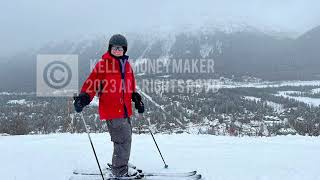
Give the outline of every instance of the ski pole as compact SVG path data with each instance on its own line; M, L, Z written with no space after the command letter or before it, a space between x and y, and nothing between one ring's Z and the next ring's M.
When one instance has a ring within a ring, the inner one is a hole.
M150 128L151 124L149 120L149 126L148 128L150 133L157 148L160 155L165 166L164 167L164 168L168 168L168 166L165 161L163 157L159 147ZM166 114L168 113L163 109L162 109L160 105L159 105L151 99L149 98L148 97L144 92L139 89L139 87L137 87L138 91L150 101L153 103L158 107L160 107L161 110Z
M92 149L94 153L96 161L98 165L102 179L105 180L102 172L100 164L98 160L98 158L96 154L96 152L94 148L94 146L91 139L89 130L88 130L84 117L82 111L80 114L84 124L87 134L91 144Z
M160 150L158 145L151 130L152 129L148 128L150 133L157 148L160 155L165 166L164 167L164 168L168 168L168 166L165 161Z

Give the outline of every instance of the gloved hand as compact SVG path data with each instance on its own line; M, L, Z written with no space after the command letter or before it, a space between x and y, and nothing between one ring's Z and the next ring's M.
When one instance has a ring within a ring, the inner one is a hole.
M86 105L90 104L90 96L86 93L81 93L77 96L72 97L74 98L74 103L75 111L79 113L80 113Z
M144 111L144 104L141 100L140 103L135 103L135 107L138 111L138 113L144 113L145 109Z
M144 103L142 102L142 98L140 94L136 92L133 92L132 95L132 100L135 104L135 107L138 111L138 113L144 113Z

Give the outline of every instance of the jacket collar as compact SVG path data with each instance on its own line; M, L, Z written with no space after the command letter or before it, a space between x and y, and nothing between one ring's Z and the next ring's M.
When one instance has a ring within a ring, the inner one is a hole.
M121 57L117 58L113 56L108 52L107 51L104 55L103 53L102 59L107 60L108 59L112 60L110 59L116 59L129 60L129 56L125 55Z

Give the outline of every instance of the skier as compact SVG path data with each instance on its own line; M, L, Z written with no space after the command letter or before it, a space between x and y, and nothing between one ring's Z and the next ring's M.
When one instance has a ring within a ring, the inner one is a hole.
M137 176L139 172L130 170L129 171L128 163L131 149L132 133L132 127L130 118L132 115L132 106L131 101L135 102L135 107L138 111L140 118L144 112L144 105L140 94L136 92L136 87L134 73L131 66L128 61L128 56L125 55L128 47L126 38L123 35L117 34L111 37L109 41L108 51L103 55L101 60L97 63L89 76L84 83L82 87L79 95L74 97L74 105L76 112L81 112L85 106L87 106L92 100L97 93L99 100L99 113L101 121L106 121L109 132L114 146L112 160L112 174L116 177L126 177Z

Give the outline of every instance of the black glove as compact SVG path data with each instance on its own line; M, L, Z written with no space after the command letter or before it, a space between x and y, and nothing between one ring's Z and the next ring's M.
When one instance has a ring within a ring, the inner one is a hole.
M144 104L141 100L140 103L135 103L135 107L138 111L138 113L144 113L145 109L144 108Z
M90 104L90 96L86 93L80 93L79 96L75 96L73 97L74 99L74 103L75 111L79 113L80 112L81 112L86 105Z
M135 107L138 111L138 113L144 113L144 103L142 101L141 95L139 93L135 92L133 92L132 95L132 101L135 103Z

